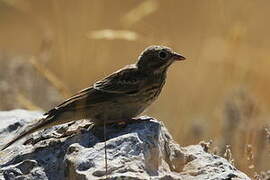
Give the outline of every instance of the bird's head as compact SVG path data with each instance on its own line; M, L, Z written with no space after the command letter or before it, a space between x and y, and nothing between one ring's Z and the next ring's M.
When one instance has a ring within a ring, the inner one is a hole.
M140 69L144 71L153 72L166 71L169 66L174 62L176 61L180 61L185 60L185 57L175 52L170 48L163 46L150 46L143 51L139 57L137 64L138 69Z

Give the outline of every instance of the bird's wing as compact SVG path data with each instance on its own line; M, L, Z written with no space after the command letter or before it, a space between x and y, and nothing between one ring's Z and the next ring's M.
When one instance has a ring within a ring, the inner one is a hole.
M114 73L100 81L96 82L93 87L97 90L104 92L110 93L123 94L129 95L137 93L141 88L144 82L145 78L142 74L138 73L137 68L132 66L129 68L125 68L118 71Z
M77 93L70 98L65 101L43 115L53 116L64 111L73 111L82 110L90 107L98 103L100 103L122 95L131 95L138 92L140 90L141 86L144 82L144 78L142 75L138 75L136 68L125 68L114 73L110 75L102 80L97 82L92 86L88 88L82 90Z
M93 103L92 104L102 101L102 97L93 87L89 87L89 88L84 89L75 94L71 97L47 112L43 115L52 116L54 116L63 111L74 111L85 108L90 105L89 102ZM92 101L88 101L90 97Z

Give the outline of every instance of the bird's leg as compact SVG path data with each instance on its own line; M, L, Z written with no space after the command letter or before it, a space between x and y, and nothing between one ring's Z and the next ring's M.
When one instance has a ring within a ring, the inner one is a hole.
M124 120L118 122L117 124L122 125L128 124L131 123L136 123L145 121L149 121L153 118L149 117L146 117L148 118L132 118Z
M115 130L120 130L124 128L129 124L135 123L139 123L145 121L149 121L153 118L148 118L148 117L146 118L129 118L122 120L115 120L111 121L105 120L100 120L99 122L95 122L88 127L87 131L90 131L97 137L102 141L106 142L108 133L115 133Z

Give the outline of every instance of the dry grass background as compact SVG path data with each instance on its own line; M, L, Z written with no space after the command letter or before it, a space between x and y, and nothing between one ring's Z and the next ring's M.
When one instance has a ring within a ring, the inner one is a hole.
M185 0L180 1L172 0L165 1L151 0L144 1L132 0L124 1L116 0L112 1L98 0L0 0L0 53L10 55L7 57L23 57L26 63L30 64L56 88L57 88L64 98L119 68L135 61L139 53L147 46L154 44L161 44L170 46L187 57L189 61L177 64L170 69L167 83L159 100L145 113L164 121L177 141L181 144L186 145L197 143L203 140L212 140L213 151L220 154L226 154L235 164L239 168L251 176L270 169L270 139L269 131L264 130L269 126L270 88L270 51L270 24L268 20L270 1L264 0L223 0L207 1ZM42 107L46 110L50 106L35 102L36 94L32 93L27 97L19 95L15 104L22 104L27 108ZM2 63L9 60L2 58ZM47 97L42 97L45 102Z

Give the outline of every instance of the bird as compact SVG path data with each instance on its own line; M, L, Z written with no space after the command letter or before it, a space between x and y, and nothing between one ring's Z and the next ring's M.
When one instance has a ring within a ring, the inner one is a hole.
M80 91L49 111L45 113L43 118L25 128L19 135L4 145L3 150L22 138L40 130L73 121L84 119L89 119L93 124L98 125L108 123L127 122L139 115L157 99L165 83L168 69L174 62L185 60L186 58L180 54L175 52L169 47L158 45L153 45L148 47L139 55L138 59L134 64L128 65L121 69L96 82L92 85Z

